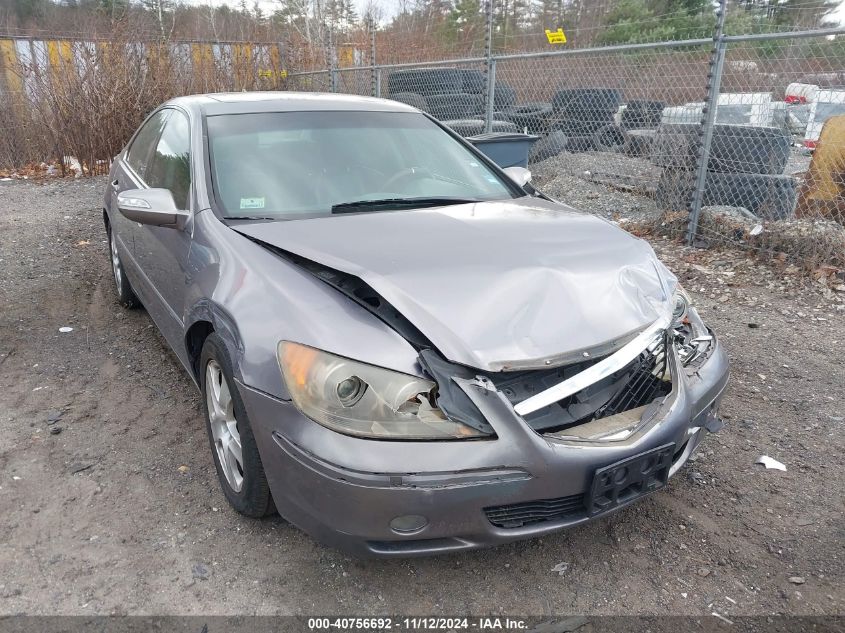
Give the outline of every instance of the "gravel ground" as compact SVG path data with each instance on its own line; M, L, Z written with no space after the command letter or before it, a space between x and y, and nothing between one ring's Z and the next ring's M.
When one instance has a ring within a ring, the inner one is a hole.
M582 210L586 210L604 217L637 221L658 217L660 211L653 201L653 195L661 175L662 168L643 158L631 157L618 153L589 151L574 153L564 152L540 162L530 165L534 184L550 197ZM794 147L784 171L788 175L798 176L808 169L811 157Z
M525 615L594 614L845 614L843 421L845 372L839 351L845 343L843 294L804 285L795 277L776 273L738 254L691 251L660 241L655 246L686 285L707 321L720 333L733 359L733 379L724 403L725 429L706 439L696 461L683 469L665 490L613 516L565 533L479 552L404 561L359 561L320 546L281 519L249 520L229 510L217 484L195 390L143 310L125 311L116 304L99 207L105 179L0 184L0 438L0 614L420 614L509 613ZM753 464L761 453L782 461L788 471L767 470Z
M591 152L569 153L565 152L530 166L533 183L547 195L571 206L609 218L624 218L635 221L659 216L659 211L652 198L641 194L655 191L662 169L643 159L627 157L622 154L590 151Z

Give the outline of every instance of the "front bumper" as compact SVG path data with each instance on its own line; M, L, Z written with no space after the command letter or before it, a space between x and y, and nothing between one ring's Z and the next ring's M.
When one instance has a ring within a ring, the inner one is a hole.
M670 474L674 474L695 450L707 427L713 430L717 408L728 379L728 357L718 340L709 358L694 374L677 371L672 393L649 422L624 442L571 442L543 436L529 428L500 394L476 387L466 391L496 431L497 439L442 442L399 442L362 439L335 433L306 418L292 404L239 384L277 509L283 517L321 542L359 556L414 556L477 548L546 534L592 520L578 503L589 490L595 470L671 442L675 448ZM546 520L517 527L504 527L491 508L514 507L516 512L527 503L557 510ZM398 533L389 527L392 519L408 514L426 517L427 525L414 533Z

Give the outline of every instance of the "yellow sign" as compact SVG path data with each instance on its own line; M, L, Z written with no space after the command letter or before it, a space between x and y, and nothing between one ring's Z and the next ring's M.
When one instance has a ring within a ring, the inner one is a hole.
M287 78L288 74L288 71L283 69L278 71L267 69L258 69L258 77L270 79L276 76L283 79Z
M550 44L565 44L567 40L564 32L562 28L558 28L557 31L552 31L546 28L545 32L547 39Z

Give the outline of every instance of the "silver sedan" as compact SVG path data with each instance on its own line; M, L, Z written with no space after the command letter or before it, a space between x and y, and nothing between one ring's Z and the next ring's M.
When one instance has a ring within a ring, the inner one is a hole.
M232 508L254 518L277 512L321 541L363 556L408 556L469 549L545 534L601 517L660 489L694 452L705 434L719 430L718 405L729 375L726 354L671 273L658 260L649 245L608 222L554 202L533 188L525 168L500 169L481 152L422 112L393 101L325 94L239 93L177 98L154 110L113 163L103 211L118 299L127 307L143 305L203 395L211 451L222 489Z

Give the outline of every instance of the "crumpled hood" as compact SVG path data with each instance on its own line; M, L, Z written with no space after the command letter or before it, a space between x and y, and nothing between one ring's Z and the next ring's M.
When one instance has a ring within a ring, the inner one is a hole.
M526 198L518 200L477 203L413 211L377 212L238 226L236 230L257 240L362 279L415 325L448 360L489 371L535 368L569 361L578 355L606 353L625 343L628 338L671 310L676 279L656 258L650 246L600 218L540 199Z

